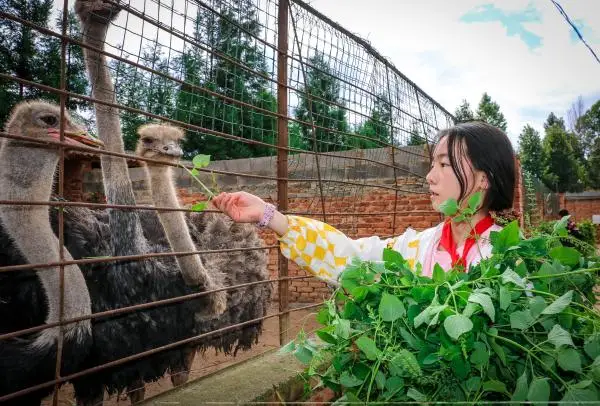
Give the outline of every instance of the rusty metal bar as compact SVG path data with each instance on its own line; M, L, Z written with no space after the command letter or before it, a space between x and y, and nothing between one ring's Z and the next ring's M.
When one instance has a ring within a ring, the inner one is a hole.
M323 222L327 222L325 206L325 197L323 191L323 187L321 179L321 175L318 151L318 142L316 136L315 119L312 110L312 93L307 90L306 94L308 105L307 112L308 110L312 128L311 134L312 134L313 147L315 154L315 160L317 172L319 190L321 202ZM301 45L298 38L296 25L291 6L289 2L286 2L289 12L293 30L293 36L298 47L298 53L302 72L305 84L305 88L308 88L308 79L301 51Z
M324 302L309 305L272 314L215 330L169 344L149 350L130 356L113 361L66 376L59 379L40 384L0 397L0 402L2 402L57 384L61 384L73 379L88 375L102 370L123 364L132 361L186 344L191 344L196 341L209 337L218 333L223 333L250 324L256 323L260 321L279 316L282 314L304 310L321 306Z
M35 264L12 265L10 266L0 267L0 272L7 272L39 268L55 267L61 265L70 265L91 264L116 261L133 261L151 258L155 258L176 256L199 255L242 251L261 250L279 248L279 245L271 245L271 246L236 248L213 250L188 251L182 252L168 252L141 254L123 256L107 257L101 257L85 259Z
M423 115L420 101L419 97L419 93L417 89L415 87L415 92L419 114L421 118L421 122L423 129L424 133L423 134L423 138L425 139L426 147L429 157L429 162L433 161L432 160L432 152L430 148L429 138L428 138L425 127L423 119Z
M251 286L277 282L314 278L312 275L306 275L302 276L288 277L251 282L216 289L208 291L199 292L167 299L139 304L116 309L99 312L86 316L81 316L57 322L49 323L0 335L0 341L28 334L30 334L50 328L67 325L73 323L85 320L100 319L102 318L146 309L196 299L216 292L233 290Z
M0 11L0 17L6 18L35 29L39 32L65 40L74 44L94 51L114 59L146 71L153 74L190 87L191 88L235 104L248 107L268 115L277 116L277 113L249 104L196 85L185 82L172 76L132 61L104 50L99 49L67 36L62 35L44 27L37 25L13 15ZM349 108L343 105L322 99L318 96L312 96L315 98L363 117L368 117L363 113ZM384 146L390 146L373 138L359 134L340 131L336 130L331 130L338 133L377 142ZM246 66L230 59L228 56L221 56L233 64L245 69L250 70ZM260 73L251 70L249 71L272 82L277 83L274 79L264 76ZM304 91L285 84L286 88L299 93L304 93ZM289 120L308 125L311 124L295 118L288 117ZM417 120L417 118L409 114L395 106L393 107ZM214 54L221 57L220 53L206 49L206 51ZM396 129L407 133L411 133L407 130L400 127ZM191 41L181 38L193 45L195 45L195 41ZM199 48L204 48L200 44Z
M0 205L21 205L25 206L34 205L43 205L61 207L77 207L100 208L109 208L125 210L140 210L169 211L196 212L190 209L169 207L153 206L118 205L98 203L75 202L63 201L12 201L0 200ZM367 213L363 212L329 212L328 214L332 216L372 216L383 215L404 214L408 215L417 214L428 214L432 211L422 210L413 210L408 212L402 211L391 211L371 212ZM321 212L304 212L286 211L280 210L283 214L298 215L321 215ZM207 209L202 212L204 213L208 212L213 213L221 213L221 211L214 209Z
M58 213L58 243L59 261L61 264L59 267L59 312L58 319L60 324L59 329L59 334L57 340L57 348L55 370L55 381L61 378L61 368L64 343L64 309L65 267L62 263L64 259L64 213L63 208L59 208ZM58 194L60 197L64 197L65 159L65 146L59 145ZM66 61L67 41L63 38L61 42L60 69L60 87L61 91L66 91ZM66 122L65 118L66 96L64 93L60 95L60 108L59 139L61 143L65 141L64 131ZM68 0L63 0L62 27L62 34L65 38L68 21ZM56 382L53 393L53 406L58 406L59 384Z
M393 114L390 114L390 140L392 145L391 148L391 161L393 166L395 167L395 157L394 142L393 119ZM395 195L393 213L392 226L391 230L393 235L395 233L396 225L396 216L398 197L398 193L396 190ZM386 79L388 98L388 104L392 105L391 93L390 82L389 69L387 65L385 65L386 69ZM394 184L397 189L398 185L396 170L394 168Z
M287 59L288 43L288 0L279 0L278 7L278 23L277 80L277 110L279 114L277 120L277 127L278 131L277 138L278 146L287 147L289 143L288 134L288 91L287 87L288 79L288 63ZM279 283L278 289L279 307L279 340L281 347L287 342L288 338L287 330L289 329L289 313L283 313L289 309L289 284L286 280ZM288 210L288 181L283 179L277 181L277 191L278 209L284 211ZM277 177L282 178L288 178L288 151L283 149L277 149ZM288 260L278 250L278 277L288 277Z

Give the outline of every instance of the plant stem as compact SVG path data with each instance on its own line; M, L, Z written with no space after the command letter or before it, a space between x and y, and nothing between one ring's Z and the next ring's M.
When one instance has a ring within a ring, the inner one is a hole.
M204 185L202 181L193 174L188 168L181 164L179 165L188 172L192 178L196 180L208 194L211 198L215 197L215 195Z
M562 384L565 388L569 387L567 383L541 360L534 354L525 347L521 345L514 341L499 335L494 336L486 332L487 335L494 338L500 339L500 340L512 345L526 353L531 357L535 359Z

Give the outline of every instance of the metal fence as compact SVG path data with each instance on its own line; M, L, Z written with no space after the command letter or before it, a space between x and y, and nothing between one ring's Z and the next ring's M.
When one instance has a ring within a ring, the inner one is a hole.
M62 22L56 29L3 9L0 18L14 28L35 33L36 39L54 43L60 48L59 81L52 82L15 71L0 72L4 103L33 97L55 100L62 110L73 106L92 131L102 134L91 107L118 109L126 150L97 149L73 146L64 141L62 124L60 141L42 140L39 144L59 151L56 197L65 193L65 151L80 151L90 155L119 157L168 165L163 161L131 156L138 125L158 120L186 129L184 147L188 158L204 152L222 160L265 156L277 171L272 175L258 175L252 171L252 159L246 172L216 171L204 168L198 171L232 177L260 179L275 185L278 209L289 214L289 186L316 184L305 193L308 203L302 213L351 225L361 213L360 207L346 212L329 203L339 197L356 196L368 190L386 190L396 194L394 206L392 214L391 234L396 228L398 194L414 194L422 191L399 184L400 177L411 177L423 182L431 145L438 129L453 124L453 116L412 82L364 40L345 29L300 0L198 0L170 1L152 0L121 2L106 0L102 4L120 9L100 47L87 41L74 24L69 24L67 0L59 12ZM288 262L279 254L277 278L252 284L271 283L278 285L279 311L119 359L65 376L60 369L64 338L59 339L54 377L31 388L16 387L14 393L0 393L0 402L28 394L38 389L55 387L53 403L57 405L59 384L168 350L271 317L279 318L280 343L286 343L290 311L288 286L291 280L308 278L288 275ZM81 202L1 200L0 205L15 207L50 206L58 209L58 239L60 256L47 263L11 264L0 265L0 274L55 267L64 276L65 267L172 257L186 253L166 252L114 255L109 258L65 258L64 210L77 206L98 210L191 211L174 207L142 206L115 201L108 193L106 204ZM30 325L12 332L9 326L2 326L0 340L7 343L17 337L87 319L96 320L197 299L218 291L240 288L245 284L209 291L143 303L67 320L61 315L57 323ZM106 56L115 91L115 101L89 96L97 83L95 78L80 92L75 91L77 55L84 48ZM4 142L37 142L24 134L1 133ZM201 256L256 248L235 248L192 252ZM379 175L393 179L388 185L373 180ZM257 248L263 250L277 250L277 244ZM350 165L353 171L339 170Z

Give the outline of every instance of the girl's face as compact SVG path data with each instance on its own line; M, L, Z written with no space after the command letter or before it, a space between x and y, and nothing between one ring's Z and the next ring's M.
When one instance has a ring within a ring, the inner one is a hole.
M461 188L458 177L451 165L448 153L448 136L444 136L437 145L434 151L431 168L426 177L430 190L430 196L432 204L434 210L438 211L441 204L448 199L452 198L458 200L461 194ZM463 202L468 200L469 195L479 190L487 190L487 179L484 172L475 170L465 154L460 152L458 143L454 143L454 156L457 163L462 169L466 181L465 190L466 192L463 197Z

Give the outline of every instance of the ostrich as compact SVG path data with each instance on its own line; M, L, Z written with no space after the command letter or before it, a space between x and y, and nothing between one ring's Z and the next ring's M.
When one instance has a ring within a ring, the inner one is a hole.
M261 243L254 227L247 224L239 224L220 214L208 213L192 213L186 218L182 212L159 212L158 215L170 244L175 251L188 251L240 247L259 247ZM204 262L208 269L226 269L225 278L226 285L230 286L255 280L267 280L269 276L266 270L266 258L263 252L254 250L227 254L209 254L205 256ZM149 124L138 128L139 139L136 150L138 156L176 163L183 153L179 143L185 134L180 128L168 125ZM270 283L228 291L228 313L212 323L215 328L260 317L266 314L266 305L270 299L272 292ZM145 164L154 205L162 207L179 207L171 167L149 162ZM260 335L260 325L247 326L242 334L230 332L220 337L221 343L216 343L217 347L229 352L233 343L237 341L237 345L234 355L239 348L249 349L252 344L252 339ZM186 381L189 368L172 375L173 384L178 385ZM180 267L194 266L194 256L188 256L188 262L180 262ZM189 366L193 360L193 352L187 360Z
M59 321L60 307L60 275L57 266L33 271L10 272L0 274L0 334ZM49 149L34 143L11 139L2 139L0 147L0 200L48 201L51 196L54 172L59 158L56 149ZM0 265L55 262L59 261L59 242L52 229L47 206L30 206L0 205L0 235L11 238L0 238ZM57 342L60 332L57 326L28 336L0 341L0 396L53 379L57 353ZM38 140L59 138L60 111L57 106L41 101L21 102L14 108L6 125L6 132L15 135L25 135ZM76 372L91 347L92 333L90 319L64 326L64 342L61 371L63 375ZM81 270L75 265L65 265L64 270L64 295L63 318L68 319L91 314L91 302L89 292ZM72 145L100 145L73 125L67 113L65 117L65 141ZM51 387L47 390L41 390L16 400L16 404L39 404L41 398L51 391ZM72 260L72 254L65 249L64 260Z
M245 296L238 291L214 293L196 300L136 313L118 319L120 330L114 329L115 320L111 323L94 323L94 346L92 350L91 365L106 362L185 338L226 326L233 322L253 319L264 315L270 296L270 287L250 290L258 293ZM96 272L95 277L87 281L92 295L92 305L95 312L164 298L184 295L240 283L268 279L265 253L261 251L250 260L245 256L235 255L202 258L212 262L208 268L198 258L194 264L180 269L176 261L149 259L137 262L121 262L114 264L106 275ZM143 399L143 383L156 379L168 368L172 371L184 371L194 352L187 346L156 354L105 372L98 377L83 378L74 382L76 394L90 400L99 397L97 383L103 383L110 390L141 388L129 397L134 401ZM148 227L158 230L156 213L145 213L142 217L135 211L108 210L110 255L125 255L163 251L170 248L154 244L161 237L148 235ZM111 19L117 16L119 7L100 0L76 0L75 8L81 22L85 43L95 48L103 49L105 36ZM206 217L191 224L192 236L199 245L208 249L236 246L246 246L247 242L258 241L255 232L248 234L226 226L223 220L209 222ZM119 204L136 204L125 159L102 155L101 161L104 184L108 202ZM95 50L84 48L84 57L94 96L98 100L115 103L114 90L106 64L106 58ZM99 136L109 151L122 153L124 149L117 109L99 104L95 105ZM228 353L234 348L248 348L261 332L262 322L226 334L196 343L195 347L205 348L212 347Z

